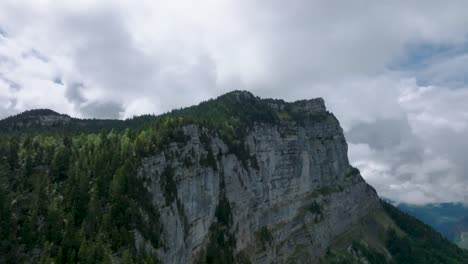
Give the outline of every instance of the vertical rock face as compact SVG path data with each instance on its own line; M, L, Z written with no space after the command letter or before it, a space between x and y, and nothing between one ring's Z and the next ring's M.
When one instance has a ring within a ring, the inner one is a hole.
M139 174L145 181L154 203L159 209L165 244L162 249L153 249L142 239L137 239L138 247L143 247L156 253L164 263L192 263L209 259L213 247L225 253L227 259L236 262L269 263L285 263L289 261L300 263L313 261L324 255L333 240L374 209L379 207L379 200L374 190L364 182L358 171L350 166L347 156L347 145L341 128L336 118L326 110L322 98L291 103L272 101L267 105L282 114L279 124L254 123L243 138L239 149L235 149L214 131L199 125L188 125L181 128L188 141L181 143L172 142L157 155L143 159ZM293 119L292 115L301 116Z

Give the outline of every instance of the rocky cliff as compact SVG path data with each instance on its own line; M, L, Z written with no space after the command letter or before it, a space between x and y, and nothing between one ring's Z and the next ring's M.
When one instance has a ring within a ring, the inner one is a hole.
M459 249L429 227L380 200L374 190L362 179L359 170L350 166L347 156L347 145L338 121L326 108L321 98L288 103L282 100L261 99L247 92L235 91L197 105L157 116L146 115L128 120L91 120L72 118L46 109L29 111L0 121L0 239L0 263L291 263L466 263L468 252Z
M192 263L198 260L209 259L214 247L219 247L221 237L223 249L237 258L244 258L256 263L285 263L292 260L302 263L316 260L324 254L335 238L353 226L362 218L380 206L377 194L362 178L358 170L350 166L347 156L347 145L341 128L336 118L327 111L322 98L292 103L279 102L269 103L269 107L283 114L279 123L255 123L243 139L247 159L243 159L234 153L216 131L199 125L187 125L181 128L188 141L181 143L171 143L168 148L158 154L144 159L139 173L146 181L146 187L153 196L153 202L160 210L164 236L167 243L166 248L156 251L164 263ZM289 115L300 114L302 118L301 122L294 121ZM209 167L202 161L212 159Z

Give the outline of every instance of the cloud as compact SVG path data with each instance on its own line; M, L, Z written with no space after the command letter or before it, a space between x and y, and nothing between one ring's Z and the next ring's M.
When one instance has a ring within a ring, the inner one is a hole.
M52 81L57 84L62 85L63 85L63 81L62 81L61 77L55 77Z
M72 83L68 85L67 86L65 93L65 96L68 101L74 104L78 104L78 105L87 101L84 96L82 91L84 88L83 84L81 83Z
M7 35L5 31L1 28L0 29L0 37L2 38L6 38L6 34Z
M89 118L106 119L118 119L121 115L121 114L124 110L123 106L121 104L114 102L91 102L87 104L80 107L80 111L82 112L84 116Z
M151 1L55 1L19 1L7 0L0 2L0 118L31 108L49 108L78 117L125 118L144 113L161 113L171 109L190 105L234 89L248 89L260 96L293 100L320 96L325 98L328 108L337 115L349 139L351 160L381 194L398 201L426 202L450 199L461 201L468 182L467 169L462 157L468 153L467 139L468 99L465 68L467 64L468 2L457 1L449 5L439 1L393 1L386 3L359 0L354 2L293 0L288 2L255 0ZM439 196L435 190L442 187L452 195Z
M408 120L377 119L377 120L371 123L356 123L346 134L348 141L352 144L367 144L372 150L381 151L397 152L399 154L392 158L400 160L398 163L405 163L411 161L417 162L421 161L423 150L422 144L417 136L412 131Z
M468 151L467 137L468 133L468 117L465 103L468 99L468 89L452 89L440 87L421 87L414 82L407 82L407 86L402 91L398 100L400 106L404 111L406 118L401 120L391 120L379 119L366 123L356 123L346 134L349 143L351 162L358 167L369 182L379 190L380 195L400 201L418 204L434 202L468 201L467 163L464 157Z
M46 56L42 54L38 51L35 49L31 49L31 50L22 54L22 57L26 59L31 57L39 60L45 63L49 62L49 60Z
M389 67L396 71L400 71L401 74L408 76L415 76L419 85L433 85L463 88L468 84L465 69L468 63L468 42L463 41L452 43L421 43L409 46L406 56L397 60L394 64Z

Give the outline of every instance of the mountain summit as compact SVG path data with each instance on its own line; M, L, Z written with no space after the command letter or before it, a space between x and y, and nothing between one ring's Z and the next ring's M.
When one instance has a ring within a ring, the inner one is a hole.
M45 123L8 128L9 120L0 121L0 215L0 236L7 239L0 244L0 261L59 263L78 262L171 263L461 263L468 258L468 254L443 238L429 227L380 200L375 190L364 181L358 170L349 164L345 139L338 121L326 108L322 98L289 103L281 100L259 98L248 92L235 91L197 105L157 116L144 116L122 121L108 122L74 119L60 115L45 115L71 120L57 123L52 128Z
M67 115L60 114L52 110L48 109L36 109L32 110L26 111L14 116L12 116L0 121L0 127L4 130L22 130L30 128L45 127L57 126L67 124L71 121L71 118Z

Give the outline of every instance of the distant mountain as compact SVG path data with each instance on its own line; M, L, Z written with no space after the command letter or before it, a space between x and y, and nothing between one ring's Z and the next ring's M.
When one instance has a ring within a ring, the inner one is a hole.
M137 128L146 125L151 121L160 119L163 116L144 115L124 120L108 119L83 119L71 117L67 115L58 113L49 109L32 109L0 120L0 133L14 133L18 132L25 133L36 133L41 132L60 133L65 132L74 134L116 130L121 131L128 128Z
M461 203L445 203L422 205L413 205L401 203L397 204L397 208L419 219L432 227L442 234L448 239L455 242L460 246L468 249L467 235L468 233L468 207L467 207Z
M82 119L74 118L64 114L60 114L50 109L36 109L32 110L29 110L13 116L0 120L0 132L15 132L62 131L76 132L77 133L84 131L97 131L104 128L121 128L123 121L119 120Z
M468 252L456 246L423 222L380 200L375 191L349 163L343 130L335 116L327 110L322 98L289 102L273 99L262 99L244 91L235 91L197 105L157 116L148 115L125 120L99 120L74 118L45 109L29 111L0 121L0 263L262 263L467 263Z
M16 130L23 130L31 128L44 127L50 127L68 124L73 120L68 115L60 114L52 110L48 109L36 109L26 111L14 116L12 116L0 121L0 128L11 131Z

